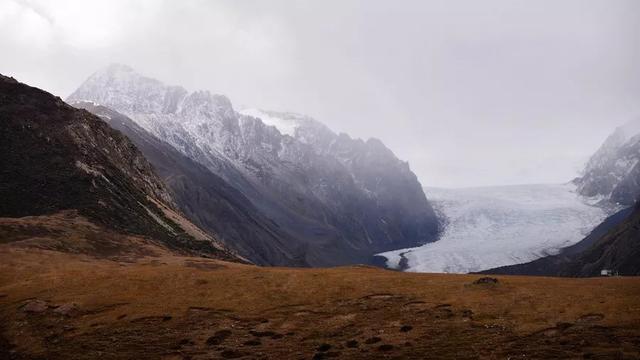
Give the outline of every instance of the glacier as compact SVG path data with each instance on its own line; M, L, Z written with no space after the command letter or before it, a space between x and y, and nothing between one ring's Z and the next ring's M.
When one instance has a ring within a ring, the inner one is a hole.
M611 212L595 204L601 199L584 197L576 193L576 185L566 184L520 185L467 188L459 189L425 188L425 192L436 209L446 220L445 230L438 241L418 247L390 251L378 254L386 259L387 267L413 272L430 272L463 273L474 272L502 266L528 262L544 256L556 254L562 248L580 241Z

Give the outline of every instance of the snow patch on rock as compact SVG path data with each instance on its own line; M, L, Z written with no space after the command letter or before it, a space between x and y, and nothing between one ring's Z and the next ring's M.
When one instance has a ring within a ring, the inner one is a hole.
M266 112L258 109L243 109L238 112L243 115L261 119L263 123L270 126L274 126L281 134L285 135L294 136L296 128L301 124L294 119L288 118L290 119L285 118L272 116Z

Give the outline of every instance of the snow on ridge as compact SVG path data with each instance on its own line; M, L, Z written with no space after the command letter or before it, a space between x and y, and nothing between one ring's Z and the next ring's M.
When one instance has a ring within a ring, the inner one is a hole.
M531 261L544 256L557 253L561 248L572 245L581 240L608 215L604 209L593 205L591 201L578 195L573 184L556 185L531 185L503 186L463 189L443 189L425 188L427 196L437 209L447 217L448 223L440 240L415 248L395 250L380 255L386 257L388 266L397 268L403 256L407 261L407 272L435 272L466 273Z
M295 130L301 125L298 121L294 119L287 119L279 117L274 117L263 111L258 109L249 108L238 111L240 114L260 119L264 124L276 127L279 132L284 135L288 135L293 137L295 134Z

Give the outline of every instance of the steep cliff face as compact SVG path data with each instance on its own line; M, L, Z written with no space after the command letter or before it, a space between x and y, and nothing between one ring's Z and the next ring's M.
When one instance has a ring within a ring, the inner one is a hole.
M302 266L308 265L300 255L300 251L295 248L296 243L290 235L260 213L244 195L205 167L186 156L167 143L152 135L126 116L103 106L85 102L75 102L73 106L85 109L98 116L114 128L126 135L140 150L153 166L156 172L168 188L176 204L187 217L202 228L213 234L221 241L255 263L263 265L279 265Z
M190 231L184 218L175 209L174 201L145 158L126 137L89 112L71 107L58 98L41 90L22 84L11 78L0 76L0 185L0 217L16 217L51 214L63 210L77 210L79 214L105 227L127 233L143 235L160 241L171 248L217 255L231 256L212 238L203 233Z
M422 244L437 239L438 221L417 180L406 163L399 160L378 140L354 140L345 135L336 135L323 125L307 117L291 114L295 118L304 119L305 127L297 127L293 136L263 122L259 116L244 115L235 111L227 98L204 91L189 93L182 88L166 86L156 80L147 78L124 66L112 66L93 75L69 97L69 101L90 101L109 107L129 117L146 130L220 177L248 198L256 209L295 239L290 246L300 250L305 263L316 266L322 266L371 261L371 256L377 252ZM273 113L275 117L284 115Z
M358 208L364 211L362 219L368 224L368 236L378 241L396 244L403 244L393 239L421 239L420 243L427 243L439 232L435 214L423 191L419 182L407 163L400 160L378 139L370 139L366 141L355 139L344 133L336 134L323 124L307 116L297 114L249 109L240 112L248 116L266 119L266 123L271 125L302 143L311 147L313 152L336 161L334 174L342 170L344 178L349 178L354 188L348 189L350 193L359 194L359 198L372 201L370 203L360 202ZM344 199L342 188L332 192L317 192L318 198L325 199L323 203L336 205L336 211L352 205L358 199ZM323 189L331 185L326 183L326 177L319 176L313 189ZM331 199L332 194L338 196ZM319 168L327 167L320 164Z

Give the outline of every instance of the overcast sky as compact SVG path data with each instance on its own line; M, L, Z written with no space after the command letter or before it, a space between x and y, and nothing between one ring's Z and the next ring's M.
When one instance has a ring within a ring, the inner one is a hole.
M299 112L313 116L334 129L361 138L378 137L411 167L425 186L453 187L529 183L560 183L571 179L614 127L640 115L640 1L605 0L373 1L324 0L308 1L281 0L231 1L0 0L0 72L66 98L88 75L112 62L128 64L142 73L191 90L206 89L229 96L235 106Z

